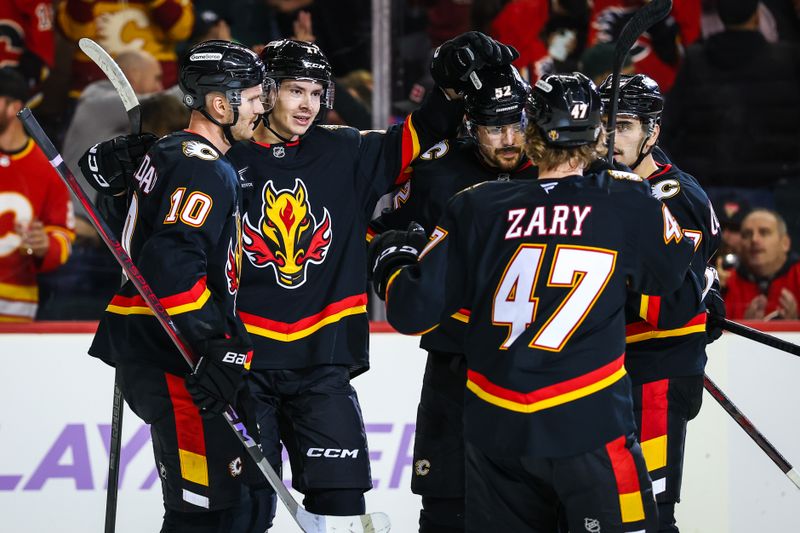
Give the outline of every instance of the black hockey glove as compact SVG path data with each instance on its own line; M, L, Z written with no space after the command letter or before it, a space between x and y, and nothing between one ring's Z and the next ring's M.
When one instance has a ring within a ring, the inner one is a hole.
M395 271L401 267L416 263L420 252L426 245L428 241L424 228L415 222L411 222L406 231L390 230L374 237L370 244L368 252L368 277L381 300L385 300L387 284L388 280Z
M614 160L610 163L604 158L596 158L587 168L585 172L587 174L595 174L604 171L614 170L623 172L634 173L631 169L624 164Z
M434 52L430 69L434 81L441 87L445 89L452 89L458 93L462 93L471 86L475 89L479 89L471 79L471 74L486 65L493 66L508 65L520 56L514 47L503 44L480 32L471 31L462 34L440 45Z
M717 272L713 267L706 267L706 289L703 301L706 307L707 318L706 327L707 344L711 344L716 340L721 337L724 327L724 321L726 317L726 311L724 301L720 291L720 284Z
M98 143L90 148L79 160L79 168L90 185L101 194L117 196L125 193L144 156L157 139L155 135L148 133L140 134L122 135L110 140Z
M670 65L676 65L680 58L681 50L679 44L680 30L674 18L669 16L648 29L651 40L651 45L654 52L661 60Z
M204 343L199 350L202 356L196 366L194 372L186 376L186 388L199 408L203 417L211 417L222 413L228 405L232 404L236 399L238 392L244 384L243 376L244 364L252 354L252 345L240 338L210 340Z

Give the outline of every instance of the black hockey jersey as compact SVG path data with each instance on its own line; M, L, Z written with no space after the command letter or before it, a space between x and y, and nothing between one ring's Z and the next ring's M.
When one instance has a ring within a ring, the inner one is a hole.
M636 385L660 379L703 374L707 358L705 352L706 339L705 330L706 315L704 305L691 298L694 288L659 297L631 293L626 308L626 331L627 349L626 366L632 381ZM695 246L695 254L690 268L694 275L686 283L703 283L706 264L717 250L721 237L720 226L709 199L696 180L676 167L659 148L654 148L654 155L659 170L646 179L654 196L666 205L682 227L683 233Z
M235 303L238 291L242 257L241 243L241 192L236 171L227 158L202 136L185 131L171 134L159 140L149 151L135 175L130 206L120 240L184 337L196 348L201 341L239 335L248 338L236 315ZM129 280L120 289L106 308L89 353L112 364L119 361L147 361L169 372L183 374L190 369L133 285Z
M484 181L518 179L537 179L538 170L524 156L516 169L508 172L489 166L479 157L477 143L470 138L440 141L424 154L412 165L411 178L393 194L391 207L371 222L367 238L369 242L374 234L390 229L405 230L412 221L422 224L429 236L443 214L448 201L454 194L468 187ZM450 320L443 321L436 329L422 336L420 345L424 350L457 353L463 352L462 342L466 324L470 313L470 309L459 309Z
M441 319L464 307L472 310L465 341L468 372L465 399L465 438L492 455L567 456L592 450L621 435L634 431L630 385L625 369L625 332L624 309L628 286L652 294L674 291L682 284L694 250L667 207L651 197L638 175L612 171L597 174L531 182L485 182L455 196L417 264L401 269L389 280L386 303L389 322L402 333L415 333L435 326Z
M253 368L266 369L304 368L324 364L348 365L353 376L368 369L368 331L365 233L378 198L408 178L407 167L420 153L457 128L463 112L460 102L450 102L438 91L403 123L391 127L385 132L363 132L347 127L314 126L299 141L277 144L241 143L230 150L229 156L246 181L246 211L243 227L244 268L243 277L244 288L238 299L240 315L254 344Z

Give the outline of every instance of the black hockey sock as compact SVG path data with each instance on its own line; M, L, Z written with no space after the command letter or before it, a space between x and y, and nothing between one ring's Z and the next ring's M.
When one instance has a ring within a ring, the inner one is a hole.
M338 516L360 515L365 513L365 501L362 489L330 489L332 490L310 491L306 492L304 500L304 505L308 511L319 514Z
M465 503L463 497L457 498L436 498L423 496L419 522L419 533L464 533L464 528Z
M674 515L675 502L668 503L657 503L658 511L659 527L658 532L661 533L680 533L679 532Z

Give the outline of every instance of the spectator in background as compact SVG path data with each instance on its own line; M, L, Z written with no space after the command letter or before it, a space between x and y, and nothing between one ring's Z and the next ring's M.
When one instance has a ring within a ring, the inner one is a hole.
M63 0L58 6L57 23L64 35L70 40L76 42L83 37L89 37L96 41L110 54L115 57L126 51L146 51L161 63L164 86L171 87L177 83L177 56L175 50L176 43L188 39L192 31L194 20L193 6L190 0L132 0L121 2L114 0ZM72 63L70 96L77 99L85 87L92 82L104 78L102 71L77 48Z
M520 54L513 64L525 79L534 82L537 77L537 62L548 56L548 47L540 36L550 16L549 0L474 0L472 15L473 25L476 30L486 33L499 41L515 47Z
M721 244L717 252L715 263L719 277L721 289L725 290L727 286L727 280L733 272L741 263L740 259L742 252L741 222L751 209L748 202L740 196L734 193L729 193L711 198L721 229Z
M741 266L728 277L725 304L728 317L734 319L740 318L762 320L798 318L798 300L800 296L800 261L797 255L789 252L791 245L785 222L779 214L768 209L758 208L750 212L743 220L741 229L742 249Z
M63 153L65 161L92 200L96 198L96 192L90 187L85 187L86 183L77 163L81 156L92 146L100 141L128 133L129 127L128 116L117 92L111 82L104 77L86 87L77 103L76 108L64 140ZM141 51L127 51L116 56L116 62L130 83L137 96L162 91L162 66L151 54ZM95 234L94 229L88 226L90 233ZM83 235L83 231L79 231L79 236Z
M689 48L668 101L663 121L663 144L673 157L681 161L686 171L696 176L712 195L732 190L745 196L751 205L772 208L775 204L772 189L780 179L800 178L800 57L794 45L779 43L769 44L759 30L758 0L719 0L718 11L727 29Z
M64 267L55 272L39 276L41 303L36 317L40 320L96 320L100 318L105 307L119 286L120 278L120 269L114 257L101 242L88 221L82 220L83 225L89 228L84 230L82 241L77 241L70 259ZM189 121L189 112L179 98L169 92L159 92L141 99L142 130L160 137L186 127ZM111 209L112 197L102 196L97 199L99 213L108 220L115 211ZM123 222L110 220L110 227L122 227ZM83 187L87 194L93 193L95 189ZM121 133L127 133L127 125Z
M276 21L282 37L292 37L301 40L312 41L326 51L326 55L330 61L335 77L343 76L354 70L371 68L371 5L369 0L266 0L267 4L275 10ZM314 32L309 36L303 36L297 24L300 12L307 12L314 21Z
M210 40L218 40L233 41L232 35L229 22L213 10L207 9L196 13L193 29L188 43L187 49L196 44Z
M655 25L638 39L630 54L633 60L636 72L646 74L656 80L663 92L667 93L672 87L684 48L697 40L700 35L701 9L701 0L682 0L674 3L669 17ZM595 0L592 5L592 13L590 19L589 46L601 42L615 42L624 26L637 10L646 4L650 0ZM684 168L688 173L695 174L690 168Z
M27 102L29 106L37 105L41 98L40 85L48 75L54 61L53 9L50 0L3 0L0 4L0 68L9 67L16 69L22 74L28 84Z
M612 43L598 43L585 50L581 56L577 69L595 82L596 85L601 85L613 71L613 65L615 45ZM635 71L629 54L625 59L621 72L623 74L634 74Z
M58 268L66 262L70 255L73 236L72 209L67 190L43 153L27 135L16 115L23 107L28 94L28 86L23 76L13 69L4 68L0 70L0 322L25 322L34 319L39 299L36 274Z

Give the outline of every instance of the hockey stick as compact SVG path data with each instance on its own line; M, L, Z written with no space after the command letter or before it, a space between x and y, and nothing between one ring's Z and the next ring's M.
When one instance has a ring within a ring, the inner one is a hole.
M28 133L42 150L67 186L83 206L91 222L122 268L190 367L194 367L197 356L180 332L147 282L120 243L97 212L63 159L28 108L23 108L17 115ZM389 517L383 513L347 516L330 516L311 513L297 503L264 456L257 443L250 435L232 406L227 406L223 416L248 453L291 514L304 533L387 533L390 529Z
M87 38L81 38L78 44L81 49L104 73L115 88L122 101L128 116L131 133L141 133L141 109L136 95L121 69L109 54L98 44L92 40Z
M795 471L793 467L771 443L759 432L748 418L737 408L723 391L706 375L704 375L704 387L711 395L722 407L752 439L793 483L800 489L800 475Z
M81 38L79 42L79 47L104 73L116 90L126 110L128 117L130 134L141 134L141 111L139 102L134 90L119 66L101 46L89 38ZM115 373L111 431L109 447L109 457L108 478L104 533L115 533L115 528L118 493L119 468L124 407L124 399Z
M672 7L672 0L652 0L634 14L622 29L615 46L612 79L611 107L608 111L608 149L607 160L609 164L613 164L613 156L615 140L616 118L618 107L620 76L623 63L629 52L640 36L656 23L667 17Z
M795 355L800 356L800 346L742 324L726 319L713 319L709 317L712 325L718 325L726 330L741 336L766 345Z

